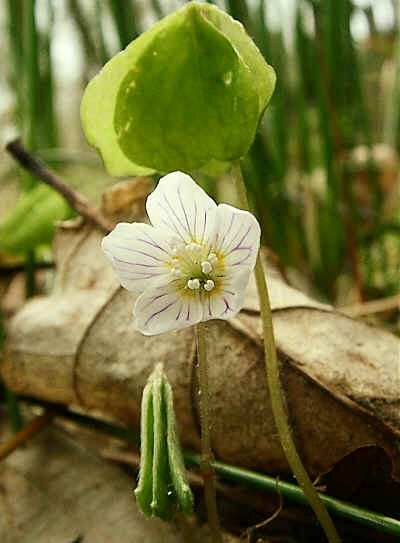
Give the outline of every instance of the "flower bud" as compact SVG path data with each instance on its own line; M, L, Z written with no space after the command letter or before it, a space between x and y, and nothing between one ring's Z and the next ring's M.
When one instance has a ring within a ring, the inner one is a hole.
M269 101L275 85L275 73L265 60L240 23L213 5L191 2L181 9L160 21L107 63L100 73L89 83L82 102L81 113L83 127L88 141L99 150L110 173L120 175L143 175L153 171L168 172L175 170L190 171L198 170L219 171L246 154L254 138L260 118Z

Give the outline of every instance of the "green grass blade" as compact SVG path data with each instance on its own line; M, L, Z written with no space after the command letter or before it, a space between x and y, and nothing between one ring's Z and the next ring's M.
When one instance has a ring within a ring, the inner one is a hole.
M123 49L134 39L139 36L140 30L137 24L135 13L131 1L109 0L109 6L118 34L121 49Z

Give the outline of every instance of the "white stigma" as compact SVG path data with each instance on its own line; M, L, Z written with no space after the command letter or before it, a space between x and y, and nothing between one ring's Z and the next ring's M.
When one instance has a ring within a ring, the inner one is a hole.
M217 264L218 260L218 259L215 253L210 253L208 256L208 261L213 265Z
M215 284L213 280L210 279L206 281L203 286L206 291L210 291L214 288Z
M203 247L199 244L195 242L191 242L186 245L186 250L189 251L197 252L201 252L202 248Z
M181 272L180 269L175 268L171 270L172 275L177 278L181 276Z
M188 288L192 290L196 290L200 288L200 283L199 279L195 278L196 279L192 279L188 280L187 285Z
M210 273L212 270L212 265L207 261L203 261L201 264L201 268L203 273L206 274Z

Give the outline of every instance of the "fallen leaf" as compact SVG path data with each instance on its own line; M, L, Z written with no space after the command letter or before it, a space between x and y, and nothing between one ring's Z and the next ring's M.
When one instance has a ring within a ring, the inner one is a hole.
M5 543L22 543L26 542L45 543L71 543L75 541L86 543L106 542L111 543L130 543L135 540L144 543L181 543L182 539L173 524L163 522L157 519L148 520L136 506L133 491L135 480L116 467L101 459L89 450L83 447L61 430L53 428L48 428L26 446L14 452L2 465L0 476L0 540ZM5 439L4 427L0 434Z
M17 393L100 411L126 424L139 426L141 393L147 378L157 363L162 362L174 391L176 411L183 444L199 448L199 418L193 328L146 338L134 329L131 313L136 296L120 288L113 271L100 248L101 234L86 225L59 231L54 245L58 271L56 283L52 296L33 299L13 318L9 326L2 373L7 385ZM316 476L330 471L341 459L361 447L374 446L384 450L392 462L392 475L400 481L400 455L398 445L400 433L400 394L398 377L399 345L395 336L339 313L287 285L276 268L267 262L265 267L269 282L275 333L281 364L281 377L299 450L311 475ZM274 473L289 471L274 424L266 382L258 302L251 282L243 311L233 321L210 321L208 336L210 385L212 397L212 440L217 457L227 462Z

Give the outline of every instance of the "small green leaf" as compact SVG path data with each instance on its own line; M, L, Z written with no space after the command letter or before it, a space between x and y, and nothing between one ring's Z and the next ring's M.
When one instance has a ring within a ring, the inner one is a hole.
M151 505L152 512L154 516L158 516L164 520L171 520L175 511L175 500L169 467L167 444L167 432L166 409L163 392L164 386L164 379L161 370L157 369L152 373L153 390L154 439L153 464L153 493Z
M15 207L0 226L0 251L16 254L25 253L36 248L37 246L51 242L55 232L57 221L66 219L72 216L73 212L63 197L46 185L41 184L27 192L22 194Z
M246 154L254 138L260 118L271 97L275 83L275 75L241 25L215 6L190 1L185 7L162 20L129 45L125 51L115 56L91 82L86 90L81 107L82 123L89 142L98 148L109 171L115 174L140 174L155 171L166 172L176 170L191 171L201 169L211 172L228 167L231 161L241 158Z
M141 406L141 451L140 464L139 481L135 493L138 504L144 513L148 516L152 516L151 501L152 503L153 486L152 482L154 435L153 428L154 424L153 413L153 384L151 380L146 385L143 392Z
M186 472L177 434L176 421L173 406L173 395L171 387L163 371L162 365L159 364L150 376L143 392L141 411L141 454L139 482L135 492L138 504L147 516L157 516L165 520L171 520L176 511L180 508L185 514L191 514L193 509L193 496L186 476Z
M170 470L172 479L178 502L182 510L186 514L191 514L193 511L193 506L194 500L192 492L187 479L185 466L181 449L177 432L176 421L173 403L173 392L169 383L165 378L164 385L164 399L166 407L167 421L167 433L168 455Z

